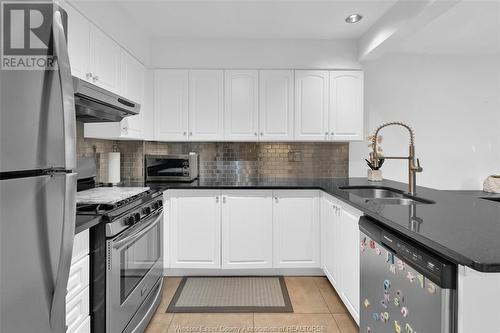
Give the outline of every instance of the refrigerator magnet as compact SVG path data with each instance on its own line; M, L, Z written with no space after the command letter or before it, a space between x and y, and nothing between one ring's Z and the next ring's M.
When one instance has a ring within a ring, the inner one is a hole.
M434 284L430 282L427 287L427 291L431 294L435 294L436 290L436 288Z
M402 316L406 318L408 315L408 311L407 307L403 307L402 306L401 311Z
M366 309L367 308L370 306L370 303L368 299L365 299L363 303Z
M401 325L399 325L398 321L394 321L394 328L396 333L401 333Z

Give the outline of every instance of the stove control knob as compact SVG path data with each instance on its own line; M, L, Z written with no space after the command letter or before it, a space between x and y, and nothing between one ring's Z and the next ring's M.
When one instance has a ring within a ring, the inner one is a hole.
M125 220L125 224L130 226L134 224L135 222L134 216L131 215L131 216L126 217Z
M164 206L163 205L163 201L161 200L158 201L160 207Z
M158 202L153 202L155 203L151 203L153 204L151 205L153 210L154 210L158 209L159 205Z
M138 222L139 221L141 217L140 213L136 213L135 212L134 217L135 222Z
M149 215L151 211L150 207L145 207L142 209L142 213L145 215Z

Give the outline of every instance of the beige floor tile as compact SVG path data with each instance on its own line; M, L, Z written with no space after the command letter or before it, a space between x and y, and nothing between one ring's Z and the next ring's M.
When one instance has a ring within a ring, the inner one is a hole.
M236 333L251 332L253 325L253 313L244 313L240 314L236 313L230 313L224 314L220 313L214 314L199 314L175 313L168 331L169 333L188 332L199 332L202 330L213 333Z
M257 313L254 316L254 332L267 332L271 333L276 332L292 332L296 330L298 332L305 331L303 332L341 333L341 332L331 314L298 314L294 313L286 314L279 314Z
M173 314L157 313L156 313L151 320L147 328L146 329L145 333L166 333L169 327L171 321L173 317Z
M347 313L347 310L343 304L343 303L339 296L336 292L333 287L327 279L326 277L315 277L314 280L322 295L329 309L330 313L335 314L343 314Z
M181 277L167 277L169 278L164 278L164 284L162 300L160 304L157 309L157 313L165 313L171 300L177 289L182 279Z
M357 333L359 332L359 328L350 315L346 314L334 314L332 315L340 328L341 332L344 333Z
M314 277L285 277L287 287L293 307L295 313L330 313L330 312L314 280Z

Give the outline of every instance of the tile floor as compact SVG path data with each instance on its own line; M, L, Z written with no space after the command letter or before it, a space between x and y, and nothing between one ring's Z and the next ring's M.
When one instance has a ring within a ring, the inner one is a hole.
M166 278L162 302L161 302L145 333L249 333L253 332L260 333L298 333L302 332L311 333L358 333L358 328L340 299L325 277L285 277L285 279L294 310L294 313L279 314L275 313L208 314L173 314L165 312L182 278Z

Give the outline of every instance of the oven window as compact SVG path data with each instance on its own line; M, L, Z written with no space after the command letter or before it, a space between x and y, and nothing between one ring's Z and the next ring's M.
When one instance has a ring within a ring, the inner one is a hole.
M148 159L147 164L147 173L148 177L176 176L184 176L188 171L189 165L189 161L186 159Z
M160 258L160 243L160 239L161 235L160 230L160 225L159 223L154 227L141 237L130 244L120 251L120 258L121 262L120 267L120 303L124 302L137 285L148 272L151 268Z

